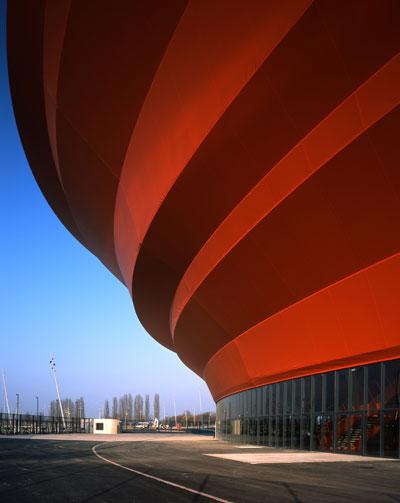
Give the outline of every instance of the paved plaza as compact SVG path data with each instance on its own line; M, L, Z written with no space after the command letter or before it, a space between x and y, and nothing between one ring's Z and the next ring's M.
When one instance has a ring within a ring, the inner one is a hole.
M144 503L171 502L202 502L217 501L224 503L286 502L336 502L340 501L385 502L400 501L400 462L396 460L296 451L288 451L256 446L235 446L206 436L185 434L143 434L113 436L91 435L69 435L37 436L29 438L0 438L0 499L1 503L70 502Z

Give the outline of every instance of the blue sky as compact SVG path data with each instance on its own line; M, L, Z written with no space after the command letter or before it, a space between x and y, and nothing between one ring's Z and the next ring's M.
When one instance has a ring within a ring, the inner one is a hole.
M11 407L15 410L15 393L20 394L22 412L35 410L35 396L39 394L41 409L47 410L47 403L56 396L48 364L50 354L55 353L62 396L74 398L84 395L89 415L95 415L105 399L128 393L159 393L168 413L172 414L174 397L179 411L185 408L198 410L200 393L204 410L215 407L205 383L183 365L175 354L160 346L144 331L136 317L128 291L106 270L102 264L70 235L52 212L34 180L22 148L14 120L7 77L5 18L6 13L5 0L0 0L0 159L1 176L0 219L2 237L0 251L1 276L0 281L0 367L5 369ZM3 407L3 395L1 390L0 411Z

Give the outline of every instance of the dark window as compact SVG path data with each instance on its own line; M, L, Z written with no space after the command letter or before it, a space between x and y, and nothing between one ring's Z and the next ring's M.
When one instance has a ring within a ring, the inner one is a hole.
M348 410L348 369L346 369L338 372L337 371L338 402L338 409L342 411Z
M260 423L260 435L261 443L264 445L268 445L269 441L269 421L267 417L263 417Z
M285 381L238 393L222 400L217 405L218 416L216 425L218 434L228 440L232 439L238 442L255 442L275 447L297 448L345 452L378 456L399 457L399 429L400 360L368 365ZM96 423L95 430L102 432L105 423Z
M256 414L257 418L261 416L262 414L261 405L262 407L262 388L257 388L256 401Z
M303 415L301 421L301 443L302 441L301 448L307 450L311 449L310 448L311 442L311 424L310 417L307 413L307 415Z
M321 412L322 410L322 375L320 374L321 375L316 375L312 378L314 378L314 412Z
M327 374L326 375L326 389L325 393L326 409L327 412L330 412L334 410L334 373L332 372Z
M367 366L368 378L368 410L379 410L381 407L381 364L376 364Z
M353 453L361 453L362 447L362 416L359 414L355 414L350 416L349 428L350 446L350 451Z
M305 414L309 414L310 412L311 398L311 377L306 377L304 378L303 379L303 395L302 412Z
M276 421L276 447L281 447L283 444L283 420L282 416L277 416Z
M265 411L263 415L268 416L269 414L269 386L266 386L264 389L265 407Z
M301 379L297 379L293 381L294 391L294 413L296 414L300 414L301 410Z
M291 416L284 416L284 428L285 434L284 443L284 447L290 448L291 446L291 434L292 420Z
M368 414L367 418L366 439L366 450L368 455L380 455L380 412L373 412Z
M338 415L336 418L336 451L348 451L348 415Z
M385 370L385 408L399 408L400 382L400 364L399 360L395 361L391 361L384 364Z
M286 402L285 411L287 414L291 414L292 412L292 381L287 381L286 383L285 381L286 391Z
M277 415L281 415L283 411L283 383L278 383L275 385L276 389L276 413Z
M384 411L384 456L395 457L399 457L399 415L398 411Z
M275 415L276 411L276 388L275 384L271 384L273 385L270 385L270 409L269 414L271 415Z
M351 382L351 410L362 410L364 403L364 367L358 367L356 368L352 368L350 372Z
M104 423L96 423L96 429L97 431L101 431L104 430Z
M293 432L292 447L295 448L300 448L300 417L296 416L297 417L293 417Z
M332 417L330 416L324 416L323 423L323 439L324 437L323 447L325 451L332 451L333 449L333 426Z
M276 428L276 416L272 416L274 417L270 417L269 428L270 437L270 441L269 445L274 447L275 446Z
M313 445L313 449L317 450L321 450L323 445L322 440L322 434L323 416L321 415L316 415L314 418L314 427L313 431L314 435Z
M258 390L255 389L251 390L251 409L250 413L253 418L256 415L257 411L257 391Z

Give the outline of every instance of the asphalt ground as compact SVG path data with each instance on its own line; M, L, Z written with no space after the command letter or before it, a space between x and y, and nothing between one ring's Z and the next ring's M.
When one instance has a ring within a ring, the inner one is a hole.
M270 448L246 449L246 453L271 453L283 462L256 465L220 458L211 457L204 454L236 454L243 451L229 444L208 438L183 440L165 439L141 440L136 435L136 441L120 442L11 439L0 437L0 502L32 503L39 502L98 502L117 503L198 502L223 501L239 503L266 502L387 502L400 501L400 461L374 459L346 462L292 462L286 465L284 458L296 454Z

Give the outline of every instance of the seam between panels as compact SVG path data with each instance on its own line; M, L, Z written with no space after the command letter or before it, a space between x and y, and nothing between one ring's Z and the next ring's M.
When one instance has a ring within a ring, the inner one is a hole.
M361 362L343 363L343 359L329 360L326 364L326 368L323 370L316 368L316 365L309 365L305 367L298 367L290 371L291 372L296 374L290 378L289 371L279 374L275 374L266 382L267 378L259 378L252 380L250 385L237 386L232 392L231 387L219 397L218 396L217 403L227 397L235 395L239 393L259 388L264 386L287 381L324 373L332 372L337 369L337 365L340 365L340 370L366 365L388 361L399 358L399 356L387 355L382 355L389 350L386 349L373 352L361 353L358 357L364 356L366 361ZM395 345L387 349L395 349L400 354L400 345Z
M291 309L328 290L335 286L345 282L350 279L370 270L391 260L400 257L400 252L398 252L384 258L341 279L332 283L317 291L284 308L268 317L258 322L246 330L224 345L215 353L212 356L205 365L203 371L210 363L215 358L222 352L225 350L228 345L235 342L240 338L260 326L268 320L272 319Z
M234 102L239 96L264 63L285 38L287 35L299 21L302 17L309 9L315 0L309 0L309 2L298 17L296 21L290 26L265 57L258 62L258 66L253 68L252 72L247 74L247 80L244 80L242 86L232 98L229 103L214 122L212 126L210 126L197 146L188 159L182 170L174 179L169 189L156 207L153 219L153 221L168 195L178 180L193 157L207 139L218 123L227 112Z
M154 209L154 214L147 228L142 240L138 239L138 243L142 244L150 226L162 206L168 195L196 153L201 147L207 139L212 131L234 102L239 96L260 68L293 28L310 8L315 0L309 0L304 7L302 11L298 15L294 23L289 26L282 34L281 36L270 49L263 58L258 60L258 65L252 68L252 72L247 74L240 88L232 98L224 109L209 128L205 131L202 139L188 158L182 170L177 175L172 182L169 188ZM135 125L132 131L131 140L135 130L144 106L154 85L159 69L163 63L166 54L172 42L178 28L183 19L187 13L187 8L189 4L189 0L169 42L155 74L150 85L145 98L143 101L139 115ZM117 201L119 191L122 185L121 181L126 168L124 169L126 157L131 142L130 140L126 150L118 185L116 201ZM116 204L114 210L114 237L115 235L115 226ZM133 262L133 269L134 269L138 253ZM171 331L171 337L173 341L173 331ZM133 280L133 270L131 275Z
M320 129L321 125L328 123L333 115L340 112L344 106L357 97L357 93L365 87L382 70L388 66L398 58L397 54L383 65L360 86L349 95L295 145L292 148L282 159L278 161L268 173L254 186L223 220L210 236L189 265L184 274L176 290L174 300L171 309L170 319L171 331L173 334L179 318L190 299L200 287L212 271L212 269L208 269L207 274L205 274L193 289L191 294L186 300L181 309L174 309L174 305L176 298L176 292L185 285L186 292L188 287L185 281L188 272L199 256L203 254L218 233L227 223L230 218L238 211L240 215L240 209L244 201L251 201L253 195L272 176L272 173L276 173L282 163L293 154L296 149L301 149L306 158L308 164L310 165L309 157L305 146L305 142ZM311 169L311 172L306 175L301 177L296 185L283 197L277 198L275 203L265 212L264 212L253 221L251 227L247 228L241 235L231 240L231 244L220 254L218 259L213 261L214 269L228 255L230 251L264 219L269 214L285 200L288 196L294 192L338 154L353 142L375 124L399 105L393 103L390 108L385 110L371 121L365 129L360 117L362 127L355 133L351 133L343 143L330 154L328 158L319 163L316 163L317 168ZM177 312L177 316L173 319L173 312ZM358 115L360 114L358 105L357 107Z
M60 47L61 49L58 55L57 75L55 85L55 97L50 91L44 78L45 66L45 45L44 41L45 37L46 25L48 22L48 12L50 8L48 2L46 2L44 12L43 38L42 57L42 70L43 92L53 102L54 108L54 112L55 144L54 146L57 159L54 159L54 161L57 173L62 189L64 190L62 175L59 164L57 128L58 95L61 63L64 50L64 42L68 26L71 8L71 0L68 0L68 3L63 32L60 42ZM46 119L47 123L47 111L46 100L44 100L44 104ZM47 130L50 147L51 149L51 139L49 133L49 129L47 126Z
M132 290L133 272L139 252L143 243L143 239L140 241L134 218L133 218L131 210L127 202L127 198L121 182L126 168L125 164L127 155L137 124L142 113L143 108L154 85L155 78L159 71L161 65L176 33L176 32L184 17L190 0L187 0L184 8L179 18L168 42L151 79L151 80L137 115L135 122L132 127L130 137L126 147L117 184L116 196L114 201L113 220L113 246L117 264L123 278L122 270L116 244L117 231L116 220L116 214L117 202L120 196L120 192L121 190L125 206L128 210L130 218L134 228L138 245L138 252L134 258L132 271L130 272L129 285L126 285L132 295Z

